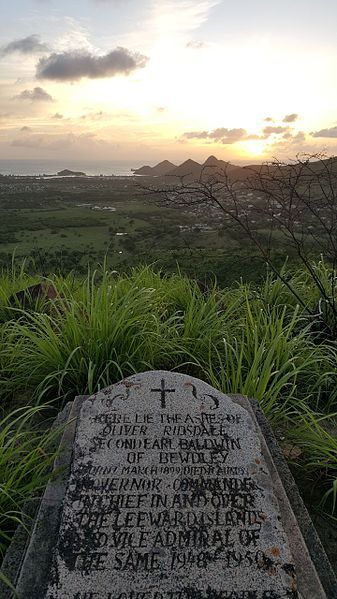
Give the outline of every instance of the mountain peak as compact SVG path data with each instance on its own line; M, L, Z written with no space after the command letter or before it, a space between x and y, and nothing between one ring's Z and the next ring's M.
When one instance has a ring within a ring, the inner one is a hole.
M204 163L204 166L210 166L217 165L219 161L214 155L210 155L206 160Z
M171 170L168 174L169 176L182 177L190 177L197 178L201 175L202 168L201 164L200 164L195 161L191 159L188 159L177 167Z
M187 160L183 162L180 166L184 165L188 166L186 165L196 165L200 167L201 166L200 163L197 162L192 159L187 159Z
M167 160L164 160L153 167L153 174L157 176L163 176L165 175L177 166L171 162Z
M134 174L138 175L153 176L164 176L173 169L177 168L175 164L167 160L164 160L153 167L147 166L143 166L140 168L134 170Z

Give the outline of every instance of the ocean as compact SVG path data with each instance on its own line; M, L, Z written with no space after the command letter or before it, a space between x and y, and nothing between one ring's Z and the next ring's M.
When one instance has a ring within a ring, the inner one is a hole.
M135 160L131 161L123 160L89 161L87 160L52 160L48 159L40 160L30 160L0 160L0 174L5 175L28 175L33 176L44 175L51 175L65 169L84 172L88 175L105 175L128 176L132 175L132 169L137 169L145 164L154 165L155 161L140 161Z

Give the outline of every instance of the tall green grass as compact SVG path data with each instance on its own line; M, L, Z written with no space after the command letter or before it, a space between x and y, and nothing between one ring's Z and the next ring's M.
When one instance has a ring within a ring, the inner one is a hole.
M132 373L150 369L179 369L206 378L210 383L228 393L242 393L257 398L270 419L279 419L301 410L302 403L316 409L333 409L336 403L337 387L335 383L336 346L332 343L317 343L310 320L300 307L289 300L289 291L278 281L270 278L258 290L242 284L230 290L219 290L214 286L205 295L196 283L180 275L165 276L147 267L134 269L128 276L121 276L104 268L89 274L82 283L71 278L52 280L60 293L60 298L45 311L41 303L28 310L14 309L10 318L3 323L0 332L0 368L2 373L0 390L6 398L29 396L36 405L47 400L61 402L77 393L92 393Z
M13 411L0 420L0 561L11 539L13 532L18 524L22 524L22 508L27 500L43 489L50 475L50 469L55 456L55 441L60 435L60 429L54 429L47 433L41 431L37 426L35 420L37 413L41 414L42 408L32 407L23 407Z
M299 457L295 460L295 464L307 477L313 475L320 487L321 504L337 521L337 436L336 413L322 416L319 416L307 409L301 420L296 423L296 426L289 431L288 437L296 446L300 450Z
M47 401L58 407L77 394L91 394L133 373L151 369L174 369L202 378L225 393L239 393L257 398L271 423L284 431L298 431L298 442L303 446L303 427L310 413L314 422L337 409L336 361L337 355L336 341L323 338L317 323L304 307L299 307L285 284L269 275L263 284L256 288L242 283L224 290L214 286L203 292L196 282L178 274L166 275L149 267L135 268L127 275L109 271L105 265L80 280L72 276L49 278L61 295L56 302L39 302L25 309L11 308L8 299L11 294L35 282L23 269L5 273L0 278L0 373L0 395L5 406L16 406L28 402L37 406ZM311 287L304 272L287 273L312 311L318 304L317 290ZM318 469L319 455L326 459L324 443L318 440L315 446L315 463ZM326 265L319 263L314 267L320 269L328 285L329 275ZM309 456L303 467L312 468Z
M227 393L239 393L258 399L267 417L275 423L292 417L298 417L307 406L317 410L324 398L326 410L330 410L336 404L336 375L335 371L336 349L330 344L317 344L312 333L312 325L298 305L284 304L279 281L269 280L267 290L264 285L258 292L242 284L235 292L228 291L224 298L228 318L223 321L221 343L210 346L207 357L191 352L192 363L212 385Z
M59 287L62 298L53 311L15 311L12 318L3 324L2 333L1 369L3 374L4 392L9 396L30 393L36 404L49 398L62 400L75 393L91 393L134 372L150 369L177 367L186 360L192 348L199 353L204 353L211 343L217 342L221 336L220 300L213 291L208 299L204 298L196 283L178 276L165 277L146 268L134 270L129 277L119 277L107 271L90 273L81 286L72 288L65 280Z

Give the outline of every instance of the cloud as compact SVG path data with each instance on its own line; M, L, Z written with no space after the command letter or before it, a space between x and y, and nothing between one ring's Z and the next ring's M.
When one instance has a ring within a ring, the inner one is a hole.
M22 100L28 100L34 102L53 102L54 100L51 95L46 92L43 88L39 87L36 87L32 90L25 90L13 98L13 99Z
M306 140L306 136L304 132L303 131L299 131L296 135L293 136L293 142L297 143L298 142L302 142Z
M57 119L62 119L64 118L63 114L61 114L57 112L58 113L56 113L50 118Z
M323 129L315 132L311 132L311 136L317 138L321 137L324 138L337 138L337 126L334 126L334 127Z
M265 140L274 135L283 136L276 138L280 141L274 141L273 146L278 143L282 144L289 143L299 143L305 140L305 134L301 132L294 134L289 127L277 126L266 126L263 130L263 136L255 133L248 133L246 129L242 128L236 128L230 129L222 127L209 131L205 130L184 132L180 140L182 143L187 140L191 139L208 140L208 141L212 140L216 143L227 144L233 144L241 141L256 140Z
M261 135L255 134L250 134L248 135L243 139L248 140L260 140L265 138L260 136Z
M186 48L196 49L200 49L206 46L205 42L201 41L190 41L186 44Z
M305 133L302 131L300 131L295 134L289 131L282 136L282 140L283 139L292 143L300 143L304 141L305 141L306 137Z
M152 0L152 23L155 29L159 31L165 31L166 35L176 35L180 33L185 33L189 31L194 31L200 27L208 20L210 12L214 7L221 3L221 0Z
M292 113L285 116L282 122L287 123L291 123L296 121L299 117L300 116L296 113Z
M94 133L89 132L78 135L71 133L59 136L58 135L36 134L26 135L12 140L11 146L15 147L36 148L43 148L44 150L53 151L65 150L71 148L77 149L91 147L95 148L100 147L104 147L107 145L104 140L96 138Z
M237 142L248 138L246 129L240 128L235 128L231 129L225 128L218 128L211 131L198 131L186 132L183 134L183 138L188 139L209 139L214 140L219 143L226 144L232 144Z
M247 133L245 129L241 128L235 128L231 129L223 128L219 128L210 132L209 135L210 138L219 141L223 144L231 144L241 140L246 137Z
M0 50L0 56L5 56L17 52L24 54L31 54L48 51L48 46L40 41L40 36L34 34L24 38L15 40L4 46Z
M66 81L74 81L85 77L93 79L99 78L112 77L121 74L128 75L136 69L145 67L148 60L146 56L138 53L134 53L123 47L118 47L104 56L96 56L86 50L81 50L59 53L52 53L48 57L40 59L37 66L37 79L44 79Z
M84 119L89 119L94 121L99 120L109 115L101 110L100 111L87 113L81 116L81 119L86 120Z
M266 137L268 137L269 135L276 134L280 134L285 133L288 131L288 127L276 126L268 126L263 129L263 132Z
M185 132L182 136L186 139L194 139L192 138L201 139L206 139L209 137L209 133L206 131L194 131L190 132Z

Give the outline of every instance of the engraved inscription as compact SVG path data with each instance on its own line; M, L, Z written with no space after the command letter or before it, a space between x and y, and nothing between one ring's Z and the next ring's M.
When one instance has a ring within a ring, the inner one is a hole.
M280 599L297 597L295 573L290 552L280 518L276 501L251 417L246 410L207 386L194 392L203 402L195 402L189 391L188 376L169 374L164 377L157 374L155 386L153 374L140 376L137 385L128 387L128 403L115 401L112 411L107 393L98 394L83 404L78 431L74 462L63 512L59 542L47 598L96 599ZM112 389L111 395L116 398L119 394ZM160 393L160 406L157 398L154 393ZM166 403L166 393L172 394Z

